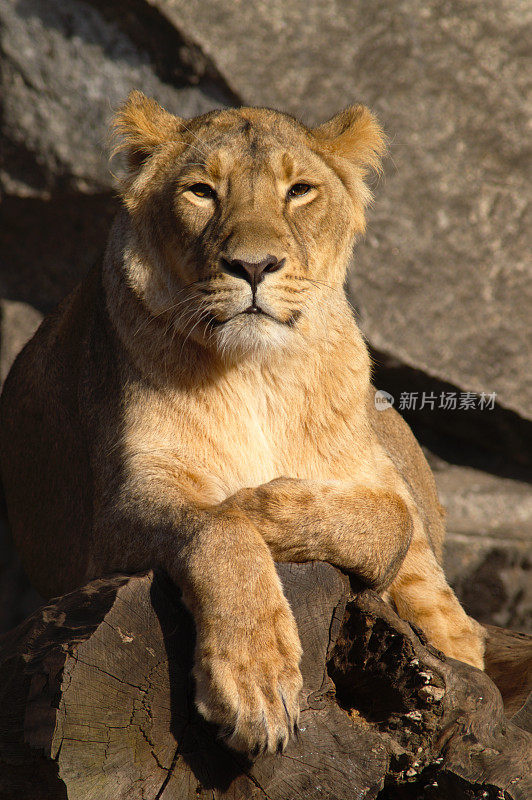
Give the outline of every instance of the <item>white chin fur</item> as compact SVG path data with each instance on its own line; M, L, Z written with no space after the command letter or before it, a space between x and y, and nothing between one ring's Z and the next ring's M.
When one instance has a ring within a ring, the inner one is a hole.
M263 359L273 352L288 347L293 339L293 331L288 326L265 317L242 314L217 328L211 341L223 357L233 360L244 356Z

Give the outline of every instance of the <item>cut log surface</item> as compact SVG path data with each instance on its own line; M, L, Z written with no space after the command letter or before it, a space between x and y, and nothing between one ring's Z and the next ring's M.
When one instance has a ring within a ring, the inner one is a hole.
M525 729L530 719L526 696L530 688L532 637L490 628L487 667L503 691L507 714L517 712L512 722L505 713L502 696L488 676L460 662L445 659L373 592L352 593L348 578L326 564L279 565L279 573L298 624L303 647L300 735L281 755L260 757L253 762L230 750L194 709L191 669L195 635L193 622L173 585L162 575L116 576L98 580L47 605L0 640L0 800L196 800L200 797L233 800L336 800L414 798L433 800L529 800L532 795L532 736Z

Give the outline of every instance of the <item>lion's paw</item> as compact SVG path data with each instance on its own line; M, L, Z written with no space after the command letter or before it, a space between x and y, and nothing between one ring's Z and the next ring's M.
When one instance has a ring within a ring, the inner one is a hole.
M299 714L299 693L302 687L302 680L299 668L301 649L296 625L286 600L281 606L266 612L263 608L258 619L253 619L251 614L237 612L231 623L199 637L194 670L197 708L204 718L219 725L221 729L220 735L229 746L253 757L266 752L282 752L292 735L296 733ZM242 624L247 617L248 625Z

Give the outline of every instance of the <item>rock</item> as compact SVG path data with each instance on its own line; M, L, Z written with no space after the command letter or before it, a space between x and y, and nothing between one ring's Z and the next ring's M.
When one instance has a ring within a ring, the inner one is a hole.
M532 561L530 549L532 525L532 491L528 483L488 474L471 468L445 465L434 471L441 502L447 510L447 534L444 557L446 575L468 612L479 621L532 633Z
M186 0L151 0L174 25L186 31L216 63L226 79L246 104L278 106L313 124L355 100L365 102L378 112L392 141L385 179L377 188L377 203L370 215L366 241L358 247L348 291L371 343L382 352L467 391L497 393L497 402L530 420L532 416L532 378L529 366L532 290L530 263L530 161L528 153L527 92L531 73L524 68L527 18L520 0L490 0L459 5L442 0L390 4L387 0L339 0L334 4L305 0L264 4L261 0L201 2Z
M3 117L1 131L5 154L0 177L4 193L21 197L49 197L51 193L99 193L113 186L107 159L107 139L108 125L113 111L133 88L141 88L172 111L187 116L202 113L218 104L211 87L204 85L205 60L198 51L186 46L179 34L160 21L157 40L156 21L147 3L145 9L146 27L132 26L126 3L106 3L107 14L85 2L74 0L66 4L58 0L49 0L44 4L36 0L6 0L0 11L1 37ZM167 60L162 78L158 74L160 56L156 55L158 44ZM182 62L188 58L185 72Z
M0 300L0 385L2 384L15 358L18 353L35 332L42 319L42 315L28 304L6 300Z
M2 222L0 229L0 295L32 306L44 313L51 311L74 287L101 256L106 245L109 227L119 205L117 199L110 192L95 194L70 194L50 199L6 197L1 204Z
M527 480L532 479L532 423L515 412L500 405L495 394L475 394L406 364L371 347L370 352L374 364L373 379L375 386L388 394L387 402L393 404L410 426L416 436L430 451L440 454L444 460L460 464L467 463L489 471L495 466L495 470L504 473L513 468L521 473L527 472Z

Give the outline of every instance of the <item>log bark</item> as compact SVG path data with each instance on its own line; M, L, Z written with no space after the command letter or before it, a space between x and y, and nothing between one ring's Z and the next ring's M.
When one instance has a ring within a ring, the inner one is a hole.
M478 798L528 800L532 792L532 735L525 730L531 718L525 699L530 683L532 637L489 628L488 668L503 690L508 714L517 712L512 722L505 713L501 694L487 675L456 661L447 660L372 592L352 593L348 578L326 564L279 565L279 572L297 621L304 650L300 735L282 755L261 757L252 763L227 748L194 708L191 669L195 627L176 590L164 575L115 576L98 580L47 605L0 640L0 800L139 800L190 800L204 797L228 800L334 800L416 798L456 800Z

